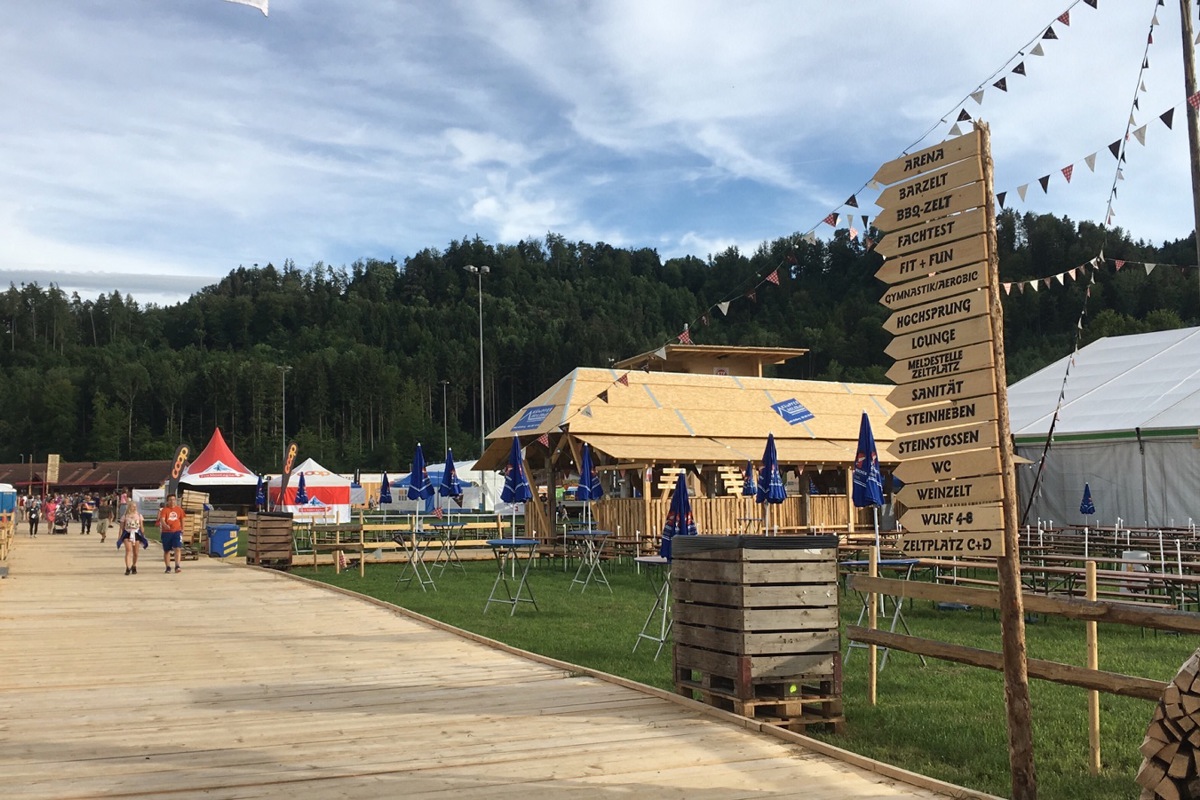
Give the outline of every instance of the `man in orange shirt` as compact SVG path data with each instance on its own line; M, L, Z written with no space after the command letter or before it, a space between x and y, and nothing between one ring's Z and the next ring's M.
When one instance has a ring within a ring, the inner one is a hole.
M160 509L157 519L157 523L160 530L165 569L165 573L171 573L171 557L174 556L174 573L181 572L180 564L182 549L182 536L184 517L184 510L176 504L176 495L172 494L167 497L166 505Z

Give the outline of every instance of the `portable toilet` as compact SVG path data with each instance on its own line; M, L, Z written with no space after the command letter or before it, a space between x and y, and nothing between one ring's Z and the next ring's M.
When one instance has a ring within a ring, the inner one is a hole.
M0 483L0 514L11 514L15 512L17 503L17 491L12 485L5 483Z

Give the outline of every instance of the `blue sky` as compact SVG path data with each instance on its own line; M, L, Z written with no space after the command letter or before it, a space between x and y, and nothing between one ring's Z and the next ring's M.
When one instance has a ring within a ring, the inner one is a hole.
M270 15L222 0L42 0L7 4L0 34L0 88L7 112L0 116L0 282L55 283L88 299L116 288L143 302L174 303L243 264L348 265L358 258L398 259L466 237L507 244L553 231L571 239L656 248L663 257L714 254L732 245L747 250L793 232L833 233L821 220L867 182L881 163L897 156L928 131L924 146L944 138L961 107L991 123L998 192L1030 185L1021 209L1103 222L1116 164L1106 146L1125 135L1131 110L1147 141L1131 140L1112 222L1153 243L1187 236L1193 228L1177 3L1158 8L1147 72L1139 72L1156 0L1099 0L1097 9L1068 0L955 1L654 0L413 2L338 0L271 0ZM1025 59L1027 76L1012 75L1013 57L1053 23L1058 38ZM856 213L874 215L869 189ZM1177 107L1172 131L1157 115ZM1007 75L1008 93L990 86ZM1075 164L1070 186L1059 171ZM967 96L983 85L982 105ZM1052 175L1047 195L1036 180ZM1070 26L1054 19L1069 8ZM1094 174L1083 162L1097 152Z

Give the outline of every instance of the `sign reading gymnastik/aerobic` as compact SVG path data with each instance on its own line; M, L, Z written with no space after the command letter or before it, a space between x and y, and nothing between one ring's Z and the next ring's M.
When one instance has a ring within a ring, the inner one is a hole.
M887 374L897 385L887 398L898 408L889 425L898 434L889 450L900 462L894 474L909 486L896 499L908 509L899 519L905 531L901 545L905 554L996 556L1003 555L1003 511L995 342L992 332L990 287L995 284L989 244L991 218L984 176L980 134L976 131L884 165L875 176L880 183L896 183L882 192L876 202L883 210L873 224L889 233L876 249L887 259L875 276L890 285L880 302L894 312L883 326L896 337L886 351L897 360Z
M527 408L520 418L513 426L512 432L519 432L531 430L536 430L549 415L555 407L554 405L549 405L545 406L536 406Z
M781 418L790 425L795 425L813 419L815 415L796 399L790 399L771 405L772 409L781 416Z

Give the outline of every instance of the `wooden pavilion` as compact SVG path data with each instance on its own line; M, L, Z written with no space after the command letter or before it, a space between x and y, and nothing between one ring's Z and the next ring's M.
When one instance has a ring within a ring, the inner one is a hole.
M773 432L789 495L783 504L770 507L770 528L785 532L853 530L871 521L871 512L853 508L849 490L862 411L868 412L885 472L893 462L884 450L895 436L887 424L895 409L886 399L892 386L764 378L764 368L804 354L804 350L781 348L739 348L696 345L668 345L606 368L576 368L492 431L479 468L501 469L507 460L513 436L519 437L531 482L545 489L541 500L526 505L528 531L546 539L558 532L558 488L577 476L584 442L590 445L606 496L591 506L596 526L616 533L621 541L642 541L644 550L652 547L664 523L677 473L687 474L694 518L703 533L761 533L762 507L741 493L747 463L759 467L768 433Z

